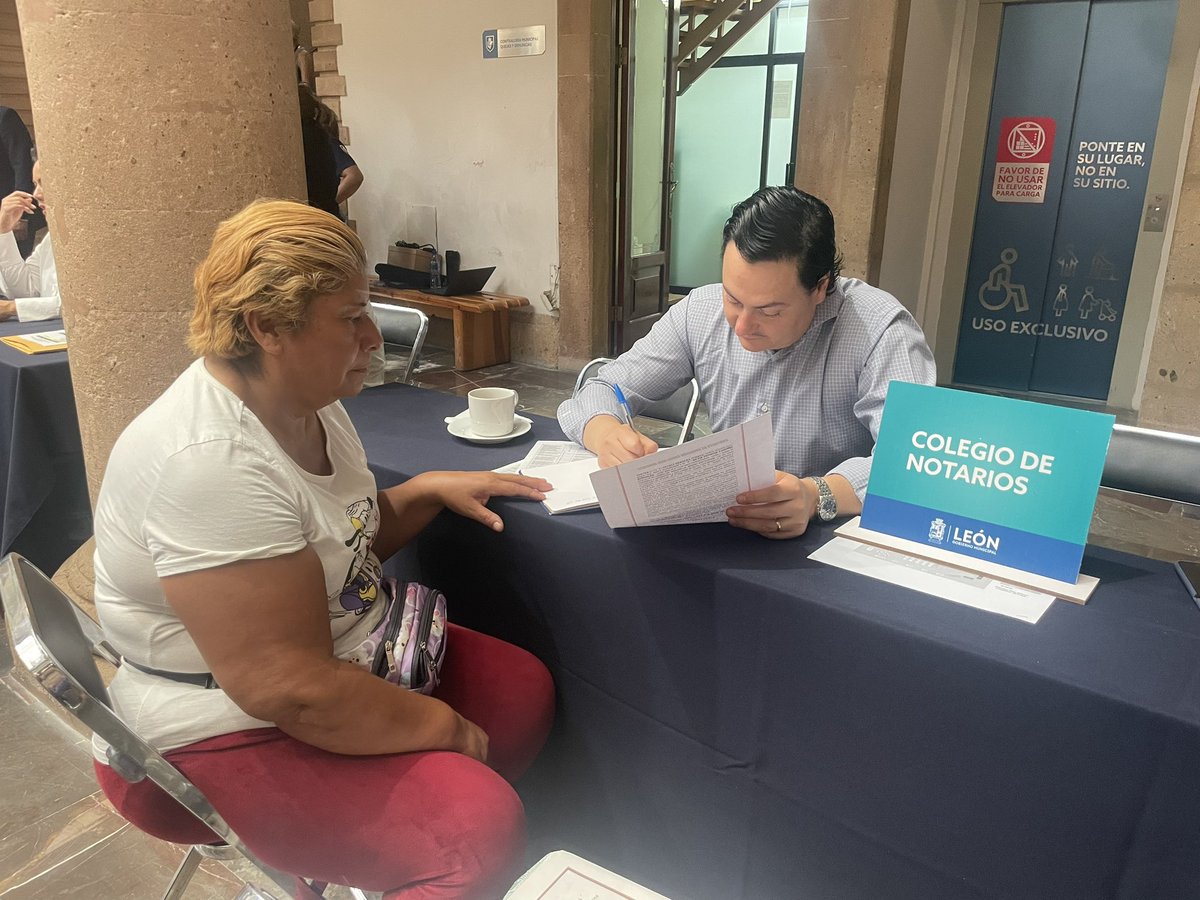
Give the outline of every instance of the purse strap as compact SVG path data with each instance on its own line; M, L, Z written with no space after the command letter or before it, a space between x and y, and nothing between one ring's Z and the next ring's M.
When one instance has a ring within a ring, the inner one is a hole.
M211 673L181 673L158 669L136 663L127 658L123 658L122 663L144 673L174 681L208 689L217 689L219 686Z

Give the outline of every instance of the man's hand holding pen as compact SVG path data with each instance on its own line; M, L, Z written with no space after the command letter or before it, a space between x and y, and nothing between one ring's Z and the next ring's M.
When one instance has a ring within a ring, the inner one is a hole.
M646 456L658 450L657 443L634 429L632 410L618 385L611 386L624 414L624 423L609 414L596 415L586 424L583 435L583 445L597 455L601 468L606 468Z

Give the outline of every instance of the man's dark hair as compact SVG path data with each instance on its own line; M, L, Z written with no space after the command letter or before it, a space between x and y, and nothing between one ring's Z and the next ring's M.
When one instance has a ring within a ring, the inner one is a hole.
M833 290L843 261L836 248L833 216L828 206L821 200L792 186L769 186L761 189L735 206L723 229L722 252L731 240L743 258L749 262L792 260L796 261L799 281L808 290L813 290L824 276L829 275L828 290Z

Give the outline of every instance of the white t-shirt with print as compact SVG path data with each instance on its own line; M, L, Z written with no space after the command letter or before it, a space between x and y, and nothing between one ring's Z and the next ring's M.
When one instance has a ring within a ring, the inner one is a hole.
M340 402L319 410L332 475L313 475L295 464L246 405L208 372L202 359L194 362L156 401L127 427L113 448L98 499L95 520L95 601L105 636L118 652L142 666L173 672L209 672L209 667L161 592L160 578L245 560L270 558L313 547L322 564L335 654L348 659L382 616L380 563L369 547L379 524L376 485L354 428ZM133 729L159 750L169 750L224 733L269 725L242 712L223 691L181 683L122 666L109 689L116 710ZM105 746L97 737L93 749L103 761ZM253 595L239 599L252 605Z

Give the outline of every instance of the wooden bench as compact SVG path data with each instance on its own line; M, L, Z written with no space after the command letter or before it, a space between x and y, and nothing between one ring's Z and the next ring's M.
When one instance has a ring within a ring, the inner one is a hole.
M507 362L510 358L510 331L508 309L529 305L528 299L520 296L483 292L466 295L437 295L414 289L391 287L375 280L370 286L370 300L414 307L432 317L452 320L455 369L465 371Z

